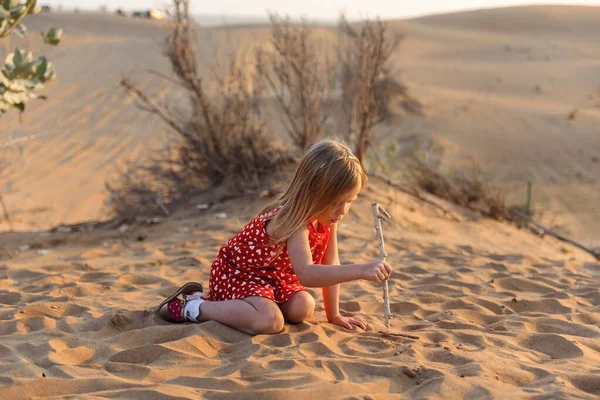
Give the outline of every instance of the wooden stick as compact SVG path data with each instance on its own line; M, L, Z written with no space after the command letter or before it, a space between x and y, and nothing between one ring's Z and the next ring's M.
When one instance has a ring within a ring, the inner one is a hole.
M390 219L391 217L379 203L373 202L370 204L372 205L375 224L376 229L379 243L379 248L381 257L385 260L387 256L385 252L383 234L381 224L381 220L386 219ZM389 275L383 283L383 293L384 305L385 321L385 325L389 330L389 322L391 315L389 303L389 298L388 283Z
M155 201L157 204L162 210L165 214L165 215L169 216L170 214L170 212L163 202L157 197L156 196Z

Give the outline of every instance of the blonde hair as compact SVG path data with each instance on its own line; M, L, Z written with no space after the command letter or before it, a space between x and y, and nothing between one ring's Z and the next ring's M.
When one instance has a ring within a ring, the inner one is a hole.
M356 156L351 151L349 147L340 141L332 139L324 139L312 146L301 159L294 176L286 192L282 194L278 200L264 209L263 213L279 208L273 219L274 234L272 238L275 243L284 243L295 233L307 226L308 222L313 220L332 205L338 202L348 193L358 185L362 188L367 182L368 178Z

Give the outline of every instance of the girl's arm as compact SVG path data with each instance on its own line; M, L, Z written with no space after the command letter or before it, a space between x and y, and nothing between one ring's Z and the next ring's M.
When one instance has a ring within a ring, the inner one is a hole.
M324 287L322 290L324 301L325 311L328 321L330 322L340 316L339 309L339 296L340 284ZM330 265L340 265L337 241L337 224L334 224L331 229L330 233L329 242L323 260L323 264Z
M339 266L333 265L313 264L308 235L308 229L304 229L296 233L288 240L287 244L288 254L293 268L299 280L304 286L311 287L324 287L333 286L341 283L359 279L364 279L377 282L381 282L387 278L392 270L390 266L381 259L365 264L352 264ZM336 241L336 254L337 252L337 239Z
M345 317L340 314L339 309L339 300L340 284L331 286L323 287L322 291L324 300L325 311L328 322L338 325L350 330L354 330L354 325L366 330L367 323L364 319L357 317ZM337 224L332 225L328 246L323 260L323 264L340 266L337 238Z

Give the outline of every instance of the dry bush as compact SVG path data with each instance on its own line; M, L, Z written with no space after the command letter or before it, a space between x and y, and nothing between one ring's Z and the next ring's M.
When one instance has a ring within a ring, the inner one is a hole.
M412 112L420 112L420 103L408 96L406 87L390 76L387 63L400 40L399 36L390 35L383 22L364 21L357 29L341 18L337 65L332 63L328 54L336 54L330 43L319 42L306 24L294 25L288 20L272 14L271 48L263 48L255 53L255 75L248 74L248 64L242 67L234 55L225 74L213 74L213 81L206 84L199 78L189 8L189 0L173 0L165 52L171 64L174 78L164 77L180 86L188 96L189 109L173 108L167 104L157 105L128 79L123 79L121 85L141 100L140 108L160 116L182 139L173 148L173 156L153 164L132 167L117 184L109 185L112 208L118 213L136 211L138 202L154 208L153 199L169 204L194 190L227 186L239 194L257 188L263 178L292 160L288 151L280 147L270 127L265 105L273 97L281 111L283 125L295 145L303 151L319 140L329 128L328 118L340 110L343 115L336 131L354 146L357 155L362 162L370 142L374 126L394 113L389 107L391 99L404 98L403 106ZM332 93L336 79L340 88L339 93Z
M272 13L270 17L272 28L271 37L272 53L260 48L256 53L256 65L257 73L276 100L281 109L282 122L288 134L296 146L301 150L305 150L320 139L330 114L330 97L332 89L332 81L334 73L334 65L329 59L326 51L319 51L315 41L311 34L311 28L305 24L293 26L288 18L284 18Z
M402 36L390 33L382 22L365 20L357 28L348 23L343 16L340 20L338 40L333 49L323 46L319 47L311 34L311 28L305 24L292 25L289 20L271 14L272 31L271 36L272 52L261 48L256 54L256 67L259 75L279 105L285 129L296 146L303 150L317 141L329 127L329 116L338 114L334 131L352 146L361 163L364 159L375 126L393 115L390 104L400 97L402 107L410 113L422 114L422 104L408 94L407 87L392 77L389 67L390 57L398 47ZM331 50L338 54L334 64L328 55Z
M156 153L144 162L131 161L123 170L117 171L117 178L105 184L109 195L105 203L113 215L122 218L130 218L134 216L152 216L165 214L160 204L171 204L179 202L191 193L197 190L197 181L186 179L180 172L181 167L176 161L175 152L168 149Z
M2 213L2 217L0 220L0 222L6 221L6 222L9 226L9 228L12 232L13 228L11 218L7 207L4 201L2 194L0 194L0 204Z
M108 185L111 196L109 202L115 212L134 210L136 202L148 203L150 197L157 197L170 202L193 189L198 191L224 184L232 191L240 194L258 187L262 176L270 174L292 159L278 144L268 126L262 107L263 85L244 73L240 65L232 60L224 76L213 75L215 92L209 95L204 89L203 82L198 76L191 18L189 14L189 0L174 0L166 43L165 53L169 60L175 77L172 81L183 88L189 99L189 111L156 104L130 80L125 77L120 84L141 101L139 107L160 117L178 134L181 140L174 149L174 157L163 158L155 162L129 168L135 179L124 176L118 184ZM153 181L162 181L160 190Z
M10 142L6 143L0 143L0 223L6 222L11 232L13 229L12 218L14 217L13 210L9 210L3 198L11 192L12 184L7 178L7 168L11 165L10 163L16 161L7 155L4 150L10 145Z
M486 179L479 168L475 166L469 171L458 171L444 172L437 166L432 166L425 162L416 159L406 165L405 178L409 187L426 192L455 204L477 211L486 216L497 220L510 219L509 212L505 204L504 195Z
M216 75L218 92L209 97L203 89L201 81L198 77L189 12L189 0L175 0L172 15L173 20L167 41L166 52L173 70L181 85L187 90L192 108L192 117L177 130L184 139L179 149L180 159L185 170L200 175L209 180L208 184L215 185L227 180L241 187L254 186L259 183L259 177L287 160L283 151L277 144L264 118L261 100L264 88L259 81L249 82L254 77L248 77L242 70L239 64L232 60L226 76L222 77Z
M108 194L105 204L109 209L111 214L119 218L131 217L137 215L146 215L161 214L160 206L156 202L156 200L166 197L160 193L163 192L152 183L161 182L154 175L148 176L148 171L144 167L138 166L130 166L123 171L117 180L104 183Z
M386 26L379 19L375 22L368 20L363 21L357 28L348 23L342 15L339 24L341 34L338 50L338 60L340 71L341 96L340 103L341 108L340 129L346 141L352 144L357 158L363 163L375 126L389 116L387 105L393 91L399 89L390 84L394 81L389 78L388 62L391 56L400 43L401 36L389 34Z
M411 114L424 115L423 105L420 101L409 93L407 86L398 80L392 77L390 73L386 70L377 81L375 91L378 93L377 98L377 114L379 117L379 121L384 121L393 117L394 113L391 109L394 102L398 99L402 108L407 112Z
M218 82L214 96L198 96L197 102L199 110L194 110L194 118L180 130L183 140L178 149L178 156L183 168L181 172L208 178L205 184L211 187L225 182L242 189L254 188L260 185L260 178L290 160L286 153L277 143L265 118L266 114L262 110L262 87L256 83L251 83L238 64L232 61L227 75L223 78L215 76ZM254 88L252 93L248 92L248 87Z

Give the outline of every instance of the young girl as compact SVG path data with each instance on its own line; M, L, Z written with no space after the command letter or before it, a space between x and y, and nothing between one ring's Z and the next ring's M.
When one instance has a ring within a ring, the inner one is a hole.
M388 278L393 269L381 259L364 264L339 265L337 238L337 226L339 221L348 214L351 205L368 179L358 160L347 146L337 141L327 139L316 144L302 157L289 188L275 203L265 209L224 246L220 250L211 267L208 295L204 298L201 284L192 282L185 285L161 303L158 309L159 315L171 322L198 322L214 320L250 334L267 334L278 333L283 329L285 321L294 324L304 321L314 313L315 300L304 287L322 287L326 314L329 322L351 330L356 326L365 329L367 324L363 318L342 316L339 311L339 283L362 279L379 282Z

